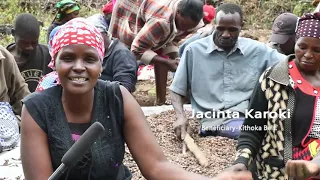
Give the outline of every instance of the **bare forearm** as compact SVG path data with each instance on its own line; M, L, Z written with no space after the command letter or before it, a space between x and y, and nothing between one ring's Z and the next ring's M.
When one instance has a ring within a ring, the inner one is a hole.
M157 55L158 56L153 57L153 58L150 62L150 64L163 64L167 63L168 59L166 59L162 57Z
M165 179L168 180L182 180L180 179L187 180L211 180L212 178L207 177L189 172L183 169L176 165L169 162L163 162L153 169L155 169L155 170L151 177L150 177L146 179L161 180Z
M183 107L184 101L184 97L172 91L170 91L171 98L171 102L173 106L177 116L177 118L184 117L184 118L186 117Z

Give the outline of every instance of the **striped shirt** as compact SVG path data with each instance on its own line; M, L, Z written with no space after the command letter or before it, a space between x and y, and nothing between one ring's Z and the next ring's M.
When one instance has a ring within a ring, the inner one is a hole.
M115 37L125 44L136 56L139 59L146 64L150 63L154 56L158 55L155 51L162 49L164 54L168 54L174 52L178 52L178 42L192 32L198 29L204 25L203 21L201 20L197 27L186 32L182 32L177 29L175 23L175 17L178 5L182 0L117 0L116 4L115 4L109 28L109 32Z

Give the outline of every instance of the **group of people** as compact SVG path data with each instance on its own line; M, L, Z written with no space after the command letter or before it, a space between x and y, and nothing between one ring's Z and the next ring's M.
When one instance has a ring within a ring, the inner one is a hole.
M78 17L81 6L72 0L63 0L57 3L57 14L48 30L47 45L39 44L40 25L36 17L27 13L21 14L16 17L12 32L15 42L6 47L0 47L0 87L1 151L13 149L21 139L21 156L23 168L26 179L47 179L60 164L62 157L93 122L100 122L107 129L77 165L62 175L61 179L118 179L125 180L133 178L130 171L123 163L126 143L143 176L148 179L257 179L314 178L320 174L320 158L319 154L320 138L319 100L320 86L320 12L306 13L300 17L288 12L279 15L273 23L271 41L267 44L243 37L239 37L245 18L239 4L227 3L214 7L206 1L196 0L165 0L161 1L147 0L112 0L102 8L102 14L96 14L87 18ZM233 165L214 177L208 177L188 172L167 160L150 129L140 106L131 94L135 89L138 65L137 60L154 65L155 69L157 99L159 104L165 103L167 74L169 70L175 72L173 81L170 87L171 99L177 118L173 128L179 140L183 140L188 130L189 123L183 107L186 99L190 99L192 108L200 122L199 136L222 136L238 140L236 158ZM213 116L200 116L209 112ZM229 117L230 112L235 116ZM220 116L214 117L215 112ZM255 116L261 112L262 116Z

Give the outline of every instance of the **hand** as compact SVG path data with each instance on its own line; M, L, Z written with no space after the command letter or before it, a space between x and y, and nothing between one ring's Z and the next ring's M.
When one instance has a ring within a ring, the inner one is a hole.
M168 60L166 63L166 64L168 68L171 72L175 72L177 68L180 61L180 58L177 58L173 60Z
M239 164L236 164L226 169L225 171L230 172L231 171L232 172L247 171L247 167L243 164L241 163L237 163Z
M179 118L174 122L173 127L174 125L174 130L176 135L179 140L184 140L184 139L189 128L189 125L187 119L183 117L184 118Z
M288 177L292 177L298 179L306 179L311 177L316 176L319 174L319 169L317 164L313 162L304 160L289 160L286 165L285 168L285 170L288 175Z
M253 180L252 175L250 171L233 172L223 171L225 172L220 173L212 179L215 180Z

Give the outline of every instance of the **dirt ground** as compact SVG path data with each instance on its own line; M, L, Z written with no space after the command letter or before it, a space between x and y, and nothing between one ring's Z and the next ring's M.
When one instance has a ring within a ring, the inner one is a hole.
M140 106L155 106L156 100L156 99L155 80L146 80L144 81L138 81L136 85L136 90L133 94L133 95L138 102ZM167 98L166 104L171 104L169 92L169 86L170 86L172 81L168 81L167 83L166 100Z
M155 84L154 80L147 80L145 81L138 81L137 85L136 86L136 90L133 94L136 99L140 105L141 106L153 106L155 105L156 97L155 88ZM271 32L270 30L242 30L241 34L239 35L250 38L255 39L264 43L267 43L270 36ZM167 104L171 104L169 92L169 87L171 83L170 79L167 84Z
M174 134L173 127L173 123L175 120L175 115L173 111L168 111L152 117L147 118L149 124L157 140L169 161L178 165L186 170L190 172L197 173L208 176L212 177L226 168L231 166L232 162L235 157L235 150L237 141L231 139L220 137L212 137L200 138L198 135L199 123L196 121L191 119L190 122L192 129L191 137L195 140L195 144L196 143L207 158L209 162L209 166L205 168L200 166L197 160L191 152L187 150L187 154L183 155L182 152L182 143L176 139ZM130 169L133 174L133 180L145 180L141 174L128 149L126 149L124 164ZM188 116L191 117L191 112L187 112Z

